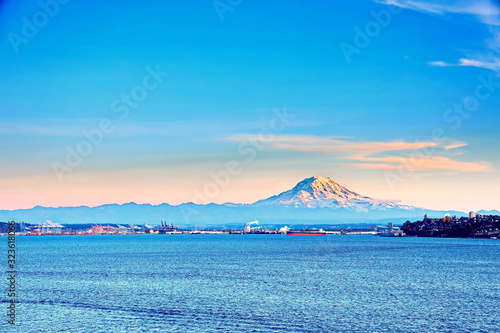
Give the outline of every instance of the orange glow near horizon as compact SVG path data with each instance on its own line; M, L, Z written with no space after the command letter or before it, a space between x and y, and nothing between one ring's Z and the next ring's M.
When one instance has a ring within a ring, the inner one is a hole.
M65 182L60 183L50 178L39 177L4 181L4 190L0 195L1 209L10 210L31 208L35 206L55 207L88 206L92 207L108 204L121 204L131 202L156 205L163 203L176 205L188 202L203 203L208 202L196 202L195 190L206 194L204 186L210 183L215 183L209 177L185 180L180 179L171 182L167 180L159 181L153 178L137 179L126 174L119 176L115 173L109 176L96 174L90 175L69 177ZM459 191L450 191L448 187L444 186L440 189L433 188L431 199L429 195L430 188L421 182L401 184L396 193L383 184L365 183L351 179L344 181L340 179L334 179L339 183L358 193L381 199L401 200L402 203L419 207L438 210L457 210L462 211L486 209L499 209L494 206L495 199L488 201L483 200L483 205L479 207ZM290 189L302 179L313 175L295 175L260 178L234 178L227 187L221 189L216 195L207 194L206 198L211 202L221 204L226 202L241 203L252 203ZM495 189L482 189L486 197L495 198Z

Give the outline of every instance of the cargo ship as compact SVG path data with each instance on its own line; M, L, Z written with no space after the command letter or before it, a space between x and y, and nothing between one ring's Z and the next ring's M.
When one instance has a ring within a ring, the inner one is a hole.
M307 231L288 231L287 230L286 235L297 236L321 236L326 235L326 232L322 230L316 231L309 231L305 230Z

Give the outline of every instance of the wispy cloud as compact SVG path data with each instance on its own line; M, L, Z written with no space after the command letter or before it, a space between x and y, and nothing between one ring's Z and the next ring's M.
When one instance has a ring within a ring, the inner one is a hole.
M424 154L418 152L427 149L432 149L436 152L446 153L446 151L466 146L465 142L449 139L442 140L438 142L407 142L400 140L388 142L378 141L357 141L334 137L300 136L277 136L273 138L264 138L254 135L237 135L225 139L236 141L254 141L267 142L269 146L275 149L317 154L331 155L344 160L356 161L352 163L342 163L354 166L357 168L390 170L396 169L401 165L411 165L420 170L446 170L470 172L475 171L485 171L489 169L489 165L484 162L466 162L455 160L449 157Z
M455 65L451 64L441 61L432 61L428 63L429 65L434 66L445 67L449 66L453 66Z
M468 145L465 143L450 143L450 144L443 147L446 150L448 150L462 147Z
M447 63L442 61L433 61L429 62L430 65L435 66L443 67L452 66L465 66L483 68L489 69L495 71L500 71L500 58L490 57L490 60L484 60L472 59L462 58L455 64L451 63Z
M424 12L435 14L447 14L449 13L470 15L475 17L482 23L490 25L500 25L500 21L498 17L500 10L498 6L491 1L487 0L465 1L456 1L451 0L447 1L408 0L380 0L375 2L377 2L389 5L394 5L402 8Z
M489 69L500 73L500 6L494 2L489 0L465 1L458 1L454 0L442 1L418 0L375 0L376 2L393 5L411 10L437 15L463 15L471 17L480 23L487 26L490 33L490 35L485 41L486 52L479 51L472 55L460 59L456 62L452 63L441 61L433 61L429 62L430 65L443 67L450 66L468 66Z
M116 129L105 135L108 137L130 137L200 135L223 131L228 125L241 131L247 130L255 127L258 125L239 122L227 122L223 124L214 122L202 121L138 121L126 123L108 118ZM100 119L49 120L30 120L8 121L1 122L0 131L0 136L5 135L10 136L49 137L81 137L83 130L90 131L99 128Z

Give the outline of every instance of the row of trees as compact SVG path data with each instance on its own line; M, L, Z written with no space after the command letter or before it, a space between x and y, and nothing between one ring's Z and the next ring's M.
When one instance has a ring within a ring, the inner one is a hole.
M407 220L403 225L402 229L408 236L431 237L445 237L456 238L479 237L489 237L494 236L499 233L500 227L500 216L484 216L480 218L462 218L457 220L441 219L424 219L424 221L411 222Z

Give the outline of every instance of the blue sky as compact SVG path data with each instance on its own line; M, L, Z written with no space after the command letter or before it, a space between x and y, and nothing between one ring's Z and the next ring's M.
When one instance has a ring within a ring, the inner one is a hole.
M94 205L117 202L181 203L194 200L195 193L206 191L214 181L210 174L224 171L229 161L237 161L242 170L212 193L204 193L209 202L252 202L288 189L301 179L314 175L327 176L362 194L389 199L401 199L404 203L428 208L469 210L499 209L500 183L498 144L500 136L500 77L498 8L492 2L428 1L314 1L219 1L232 9L219 14L212 1L174 2L150 1L146 4L88 1L70 1L52 8L54 16L45 15L38 1L4 1L0 8L0 59L1 63L0 138L4 162L0 168L0 184L5 191L0 198L0 208L9 209L43 206ZM68 147L74 150L87 139L81 131L95 131L106 118L113 126L75 167L67 164ZM146 76L157 70L167 75L121 119L116 105L124 107L123 96L140 91ZM277 111L293 115L283 128L264 140L257 135L268 128ZM356 46L356 27L363 31L371 24L379 28L362 48ZM477 89L486 96L460 116L452 107L474 101ZM389 13L390 22L384 26L376 23L373 13ZM241 152L241 144L259 148L253 160ZM358 47L348 63L341 46ZM26 35L26 23L35 24L36 34ZM419 161L414 150L431 146ZM439 140L432 137L435 128L443 131ZM477 88L486 80L498 86Z

